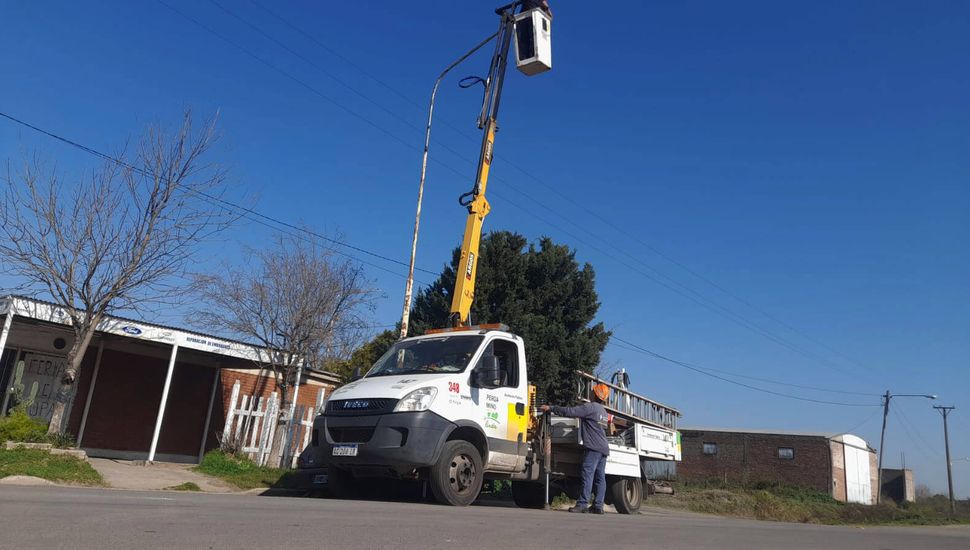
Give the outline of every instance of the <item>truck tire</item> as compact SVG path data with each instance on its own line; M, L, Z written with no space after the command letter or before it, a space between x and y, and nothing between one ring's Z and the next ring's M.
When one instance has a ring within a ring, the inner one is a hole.
M610 498L618 513L625 514L633 514L637 513L641 505L643 496L643 486L642 482L639 478L625 477L614 477L608 480L608 490Z
M327 488L328 492L335 498L340 499L354 499L358 494L354 476L350 471L334 467L328 468Z
M525 508L541 509L545 507L546 503L545 486L543 483L539 483L519 481L512 481L511 491L513 500L518 507Z
M432 492L439 503L455 506L467 506L476 500L479 495L483 483L484 475L481 455L475 446L465 440L453 440L445 443L438 460L431 468L429 479Z

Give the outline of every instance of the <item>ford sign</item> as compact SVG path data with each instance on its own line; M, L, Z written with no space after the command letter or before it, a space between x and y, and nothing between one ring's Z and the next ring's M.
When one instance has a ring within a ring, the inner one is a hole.
M355 400L351 401L345 401L343 408L346 409L367 409L370 405L369 401L363 400Z
M124 333L129 335L136 336L142 334L142 330L136 327L132 326L126 326L121 329Z

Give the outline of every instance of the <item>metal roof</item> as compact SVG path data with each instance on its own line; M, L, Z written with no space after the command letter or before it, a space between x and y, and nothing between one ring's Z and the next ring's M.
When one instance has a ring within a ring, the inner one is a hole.
M268 353L267 349L251 343L211 335L196 331L189 330L116 316L107 316L98 326L96 331L133 339L168 344L220 355L245 359L263 363L262 354ZM71 321L61 305L44 300L16 295L0 296L0 314L12 313L16 316L62 325L70 325ZM339 380L337 374L309 368L307 372Z
M805 437L816 437L832 439L844 434L846 432L821 432L803 431L772 429L729 428L713 427L680 427L679 431L700 431L709 432L732 433L758 434L767 435L781 435Z

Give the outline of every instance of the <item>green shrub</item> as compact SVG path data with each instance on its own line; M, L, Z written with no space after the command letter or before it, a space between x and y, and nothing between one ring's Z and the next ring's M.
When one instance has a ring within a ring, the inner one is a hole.
M27 414L20 410L15 410L5 417L0 417L0 445L9 440L21 442L40 443L47 442L47 427L44 423L34 420Z
M73 435L64 433L57 433L53 434L46 434L44 442L50 443L56 448L72 448L76 446L76 442Z

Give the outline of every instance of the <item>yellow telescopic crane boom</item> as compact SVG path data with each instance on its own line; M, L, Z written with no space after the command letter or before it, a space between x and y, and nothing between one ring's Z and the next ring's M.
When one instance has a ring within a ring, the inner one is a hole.
M516 7L523 4L527 7L541 3L517 1L495 10L501 17L495 48L488 75L485 79L474 77L463 79L461 86L466 87L482 82L485 87L482 109L478 118L478 127L484 130L474 187L468 192L459 197L459 203L467 208L468 212L450 311L450 325L454 327L470 325L470 312L475 294L476 274L483 223L490 210L490 205L485 197L497 126L497 120L511 41L516 38L519 69L528 74L537 74L551 67L551 54L548 50L548 42L551 20L547 11L536 9L514 14ZM537 44L539 33L543 33L539 40L544 39L545 43L541 45ZM517 37L516 22L521 22Z
M490 205L484 196L492 157L492 150L497 123L495 117L488 117L478 167L478 174L473 191L462 195L462 205L467 206L468 212L462 244L459 264L451 306L451 326L469 325L470 310L473 302L480 243L484 219L490 211Z

